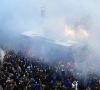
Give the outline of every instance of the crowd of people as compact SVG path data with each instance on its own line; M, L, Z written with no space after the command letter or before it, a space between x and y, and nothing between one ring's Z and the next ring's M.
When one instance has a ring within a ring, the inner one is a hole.
M47 60L40 57L35 56L31 57L28 56L27 53L20 51L16 54L13 49L9 51L5 51L6 53L4 57L3 64L0 65L0 83L3 89L4 90L100 90L99 83L100 85L99 78L100 78L99 75L95 74L89 74L88 76L84 75L80 72L79 72L74 68L70 67L66 68L64 64L65 63L58 63L58 61L52 60Z

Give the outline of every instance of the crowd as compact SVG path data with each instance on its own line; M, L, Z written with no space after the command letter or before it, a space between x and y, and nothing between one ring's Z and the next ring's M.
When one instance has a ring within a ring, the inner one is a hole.
M79 72L75 69L71 67L67 68L65 66L63 62L63 64L59 64L58 61L52 60L46 60L40 57L35 57L37 56L29 57L25 52L19 51L17 54L12 50L8 51L6 51L6 56L5 54L3 64L0 65L0 83L3 88L3 90L100 90L99 85L99 75L91 74L87 75L89 76L84 76L83 74Z

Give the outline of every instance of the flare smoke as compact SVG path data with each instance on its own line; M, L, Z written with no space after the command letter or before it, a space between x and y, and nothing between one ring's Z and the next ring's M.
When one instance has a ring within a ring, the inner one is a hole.
M2 65L3 63L3 59L5 55L5 51L0 48L0 61Z

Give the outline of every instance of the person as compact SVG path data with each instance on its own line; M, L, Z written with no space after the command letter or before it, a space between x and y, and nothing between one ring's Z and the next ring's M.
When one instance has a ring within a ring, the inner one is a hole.
M44 88L44 90L50 90L50 86L47 82Z
M66 88L69 90L71 90L72 86L72 85L69 79L68 79L66 83L65 84Z
M72 90L75 90L75 80L72 84Z
M84 85L80 82L79 86L78 84L79 90L84 90L85 89Z
M89 86L85 89L87 90L91 90L90 86L88 85Z
M39 90L40 86L41 85L36 82L34 85L35 89L35 90Z
M72 86L72 90L78 90L78 82L77 81L73 81Z
M2 66L0 66L0 82L4 90L41 90L42 85L44 89L47 90L53 89L53 90L57 89L58 90L77 90L79 87L79 90L85 90L84 87L84 85L79 85L83 82L84 76L76 73L74 73L78 71L73 70L76 71L73 73L70 69L68 72L68 69L63 72L67 72L69 73L64 73L64 77L62 81L62 74L60 70L60 72L56 72L56 68L55 67L59 66L55 64L53 60L48 61L42 60L42 61L37 58L30 58L23 54L19 53L19 55L13 54L15 53L11 51L11 52L6 54L4 57L4 61ZM99 76L96 80L93 77L97 77L92 74L93 78L89 77L91 76L87 77L87 82L91 87L92 88L88 87L87 90L93 90L97 89L98 90L99 87L99 82L96 81L99 80ZM73 83L73 79L75 79L79 80L79 83L75 81ZM81 72L77 72L79 73L82 73ZM51 64L51 65L49 64L50 62ZM68 79L67 81L65 80ZM98 88L94 88L97 87L98 87ZM38 83L35 83L36 82ZM98 86L95 86L96 85Z

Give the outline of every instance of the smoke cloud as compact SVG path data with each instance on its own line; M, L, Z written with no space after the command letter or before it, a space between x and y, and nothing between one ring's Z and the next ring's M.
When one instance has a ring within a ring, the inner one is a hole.
M98 0L29 0L9 0L7 1L0 1L0 29L1 33L0 34L1 38L0 39L1 45L5 45L16 47L14 46L20 47L19 41L21 44L22 42L20 38L21 38L19 34L25 31L32 31L40 33L47 34L50 36L54 36L58 38L75 40L76 41L80 43L84 43L84 44L88 45L92 55L99 55L100 47L99 49L100 44L99 42L100 34L99 36L100 30L99 31L100 27L99 23L100 21L100 16L99 5L100 1ZM42 17L41 12L42 6L44 9L44 14ZM78 46L73 48L72 50L77 50L77 48L81 47L80 45ZM84 57L80 57L80 55L76 55L80 58L76 58L78 59L82 58L83 61ZM45 54L43 47L41 52ZM79 49L79 51L77 54L81 51ZM50 47L48 44L48 48ZM14 40L17 39L16 41Z

